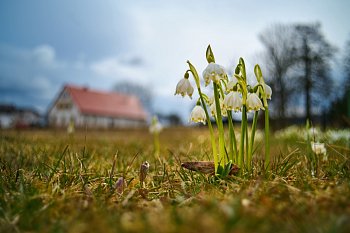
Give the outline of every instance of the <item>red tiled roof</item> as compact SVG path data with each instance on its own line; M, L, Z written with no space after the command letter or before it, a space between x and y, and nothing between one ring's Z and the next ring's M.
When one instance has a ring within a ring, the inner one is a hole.
M65 88L71 96L74 102L75 102L81 113L103 116L123 118L127 119L142 120L146 120L146 113L143 108L139 100L136 96L122 94L111 92L105 92L93 90L86 88L82 87L78 87L70 85L66 85Z

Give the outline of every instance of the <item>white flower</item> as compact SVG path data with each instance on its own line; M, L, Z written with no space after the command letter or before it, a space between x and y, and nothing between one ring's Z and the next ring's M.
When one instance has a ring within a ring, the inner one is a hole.
M328 158L327 157L327 153L324 143L312 142L311 143L311 147L313 151L316 155L323 155L323 159L325 162Z
M233 80L232 80L228 82L226 87L226 91L229 92L233 90L234 86L236 86L237 82L238 82L236 78L234 76Z
M208 101L207 101L209 105L212 105L214 103L215 99L214 95L211 95L208 99Z
M212 116L216 116L215 117L217 116L216 107L215 100L210 106L210 108ZM220 105L221 115L224 117L228 116L227 115L227 111L224 107L222 102L220 99Z
M241 203L243 207L247 208L251 205L251 201L249 199L245 199L245 198L241 200Z
M317 155L323 155L327 153L324 143L312 142L311 141L311 145L313 152Z
M272 90L270 86L266 84L265 85L265 89L266 97L267 99L271 99L272 94Z
M74 122L72 119L68 125L67 129L67 133L70 135L74 133L75 129Z
M210 109L212 116L216 116L216 107L215 103L214 103L210 105Z
M266 97L267 99L271 99L272 94L272 90L270 86L266 84L264 84L265 88ZM256 93L258 96L260 92L261 95L259 96L263 96L264 93L262 92L264 92L261 87L259 87Z
M240 111L242 106L242 100L240 96L239 92L231 92L225 96L223 103L224 108L226 108L228 110Z
M161 132L163 129L163 128L162 124L158 122L158 118L157 117L153 117L152 122L149 128L150 133L154 134L157 133Z
M183 97L187 94L191 99L194 90L191 84L187 78L182 78L178 83L176 87L175 95L178 94L179 94Z
M252 110L257 111L261 109L264 109L263 105L261 101L256 93L249 93L247 99L246 103L247 107L247 110L250 111Z
M204 125L206 122L206 115L204 109L203 110L202 106L196 105L192 111L190 115L190 121L195 122L195 123L202 122Z
M152 124L149 129L150 133L160 133L158 132L162 131L163 128L162 123L161 125L158 121L156 124Z
M226 75L226 73L223 67L215 63L212 62L208 64L208 65L203 72L203 77L205 81L205 86L207 86L210 82L211 80L216 83L219 83L220 79L225 79Z

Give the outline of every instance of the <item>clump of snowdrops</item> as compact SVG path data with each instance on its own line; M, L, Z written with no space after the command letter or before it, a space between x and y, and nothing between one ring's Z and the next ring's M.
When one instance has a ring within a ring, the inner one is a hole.
M255 133L257 125L259 111L263 110L265 114L265 129L264 133L265 145L265 154L264 165L266 170L269 169L270 159L269 136L269 122L268 99L271 99L272 91L270 87L265 82L259 65L255 65L254 71L257 81L256 85L252 86L248 84L245 63L241 57L237 66L233 67L234 71L232 76L229 76L224 67L216 63L210 44L206 51L206 57L208 64L202 74L202 78L204 79L205 87L212 85L212 98L203 93L200 78L194 65L189 61L187 61L189 68L184 74L184 78L179 81L177 85L175 94L192 97L194 90L189 79L191 73L194 79L199 96L197 103L190 115L190 121L197 123L207 124L210 132L212 152L215 166L215 174L222 177L228 176L233 162L241 168L248 171L252 171L252 160L253 154ZM237 139L233 124L232 111L241 112L242 116L241 125L240 140ZM248 112L253 112L254 114L250 132L248 132L248 120L247 116ZM223 118L227 118L229 131L228 138L225 138L224 129ZM214 131L211 119L214 119L218 129L216 135Z

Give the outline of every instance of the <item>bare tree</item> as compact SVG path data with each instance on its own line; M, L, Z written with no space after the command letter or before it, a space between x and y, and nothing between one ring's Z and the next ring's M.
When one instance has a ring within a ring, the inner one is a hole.
M344 85L345 91L350 91L350 38L346 43L344 51L345 51L343 63L344 65L344 70L345 74L344 81Z
M295 31L293 26L291 25L276 24L267 29L260 34L259 38L265 47L264 58L267 71L266 77L270 82L273 89L275 98L272 99L272 103L273 107L277 113L278 118L281 122L285 118L286 112L286 107L290 100L294 90L294 86L290 75L291 69L296 61L296 46L294 38L295 36Z
M343 79L337 93L338 93L338 98L332 102L331 107L328 113L330 119L332 119L332 125L340 127L350 127L350 38L346 43L344 50L343 65L344 69L343 75L344 73Z
M147 87L140 84L135 83L126 81L124 81L117 83L113 88L114 91L121 93L133 95L137 96L140 100L142 104L148 112L152 112L152 102L153 94L151 89Z
M301 74L298 78L298 82L305 95L305 105L306 119L311 119L311 112L313 100L319 100L321 97L330 96L330 92L333 85L333 81L330 75L330 61L335 53L335 49L325 38L321 31L321 25L317 23L315 24L299 24L295 25L296 35L294 38L297 44L298 61Z
M344 79L342 87L343 87L341 100L339 101L342 105L339 110L342 116L342 120L347 124L343 124L343 126L350 126L350 40L349 38L345 45L344 54L344 58L343 62L344 68Z

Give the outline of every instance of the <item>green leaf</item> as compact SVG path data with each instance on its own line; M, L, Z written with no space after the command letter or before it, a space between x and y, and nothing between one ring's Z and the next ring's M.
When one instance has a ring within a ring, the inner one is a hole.
M214 54L213 53L210 45L208 45L206 52L206 58L208 62L209 63L213 62L214 64L215 62Z
M246 80L246 72L245 63L243 58L240 58L239 60L239 64L241 73L244 80Z
M234 75L238 81L243 81L243 79L240 75L234 74Z
M222 175L223 175L224 171L224 169L220 164L217 169L217 174Z
M232 164L232 160L230 160L225 166L225 168L222 175L224 176L222 177L224 177L228 176L231 170Z
M257 63L254 68L254 72L257 78L257 79L259 83L262 77L262 73L259 65Z

